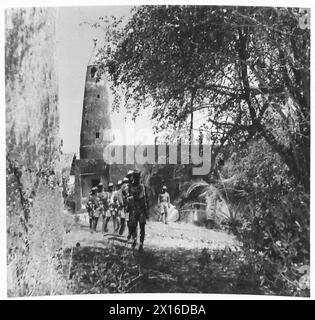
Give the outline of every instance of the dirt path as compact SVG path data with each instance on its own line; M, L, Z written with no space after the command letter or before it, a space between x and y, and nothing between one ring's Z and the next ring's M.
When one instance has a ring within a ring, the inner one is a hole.
M74 247L72 264L70 276L71 280L70 293L140 292L161 292L232 293L257 293L258 288L253 288L246 278L242 278L235 262L240 253L237 241L233 236L226 233L184 223L170 223L166 225L159 222L149 221L146 226L145 250L143 254L130 248L130 244L125 244L118 241L108 241L108 237L104 237L100 231L101 225L100 222L96 233L91 233L85 223L78 225L67 234L64 245L68 248ZM76 247L79 242L80 246Z
M224 249L228 247L236 248L237 244L235 237L224 232L212 230L186 223L171 222L167 224L154 221L148 221L146 225L145 248L152 250L175 249L179 248L186 249L202 249L206 248L211 250ZM106 237L101 232L101 221L100 221L97 228L97 232L91 233L86 223L81 223L77 226L71 232L66 235L65 244L66 247L74 246L78 241L82 247L83 246L103 247L107 245ZM109 225L109 234L113 233L112 225ZM125 230L124 236L127 237L127 230Z

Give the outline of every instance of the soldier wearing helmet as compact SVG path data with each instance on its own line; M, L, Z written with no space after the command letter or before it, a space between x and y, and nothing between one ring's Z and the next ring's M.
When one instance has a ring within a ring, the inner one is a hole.
M130 182L130 180L127 176L123 178L122 183L121 189L121 194L123 202L123 212L124 220L122 217L121 222L121 227L119 233L121 235L123 234L125 227L126 224L128 228L128 234L127 239L129 240L131 236L130 234L129 225L129 216L131 207L128 204L128 200L130 185L129 180Z
M158 197L158 205L160 209L160 220L162 220L166 225L167 223L168 210L170 207L170 197L168 192L167 191L167 187L163 185L162 190Z
M122 185L123 187L123 182L122 180L118 180L116 187L116 190L114 194L114 202L117 204L118 208L117 219L116 232L119 232L120 235L122 235L125 227L125 210L124 203L123 190Z
M86 204L86 208L88 213L89 221L89 225L91 232L93 229L93 213L92 196L93 192L92 191L93 188L92 188L89 193L89 195L88 200Z
M133 178L134 170L129 170L126 176L126 177L129 181L129 183L132 183Z
M140 240L139 251L142 252L143 250L143 246L145 235L145 227L146 221L148 214L149 205L148 200L148 195L146 187L140 181L141 172L138 170L133 171L133 177L132 182L129 189L128 204L130 208L129 220L129 224L130 234L132 238L133 242L132 246L135 247L137 243L137 229L138 223L140 228Z
M104 232L104 221L106 218L105 216L109 206L108 201L109 203L109 197L108 192L105 191L102 182L100 182L97 187L97 194L99 199L100 205L100 216L102 216L103 222L102 229L103 234Z
M109 182L108 185L108 209L105 214L105 219L103 222L103 230L104 232L108 232L108 222L112 216L114 232L115 231L116 231L119 226L117 226L118 223L117 218L118 206L116 201L114 197L115 192L114 189L114 184L111 182Z
M96 231L98 219L99 219L99 211L100 203L97 194L97 187L93 187L91 190L91 193L88 200L87 207L89 214L89 219L90 227L91 231Z

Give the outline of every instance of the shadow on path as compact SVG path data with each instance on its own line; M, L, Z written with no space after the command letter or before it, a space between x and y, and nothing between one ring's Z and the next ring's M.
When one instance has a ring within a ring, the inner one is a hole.
M71 273L71 293L79 294L94 293L181 293L205 293L248 294L261 294L258 284L252 281L247 273L242 270L237 262L239 258L240 252L227 252L223 250L211 251L206 250L166 249L162 250L149 248L140 253L124 246L115 245L107 248L95 247L83 247L75 248L73 255L73 261Z

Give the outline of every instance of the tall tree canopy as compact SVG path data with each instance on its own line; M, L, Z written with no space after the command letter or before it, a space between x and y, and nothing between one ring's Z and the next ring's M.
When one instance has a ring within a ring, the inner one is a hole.
M243 143L257 135L262 136L281 157L296 180L309 191L310 152L310 31L304 23L307 16L303 10L291 8L230 7L199 6L142 6L134 8L130 21L121 26L115 21L107 33L107 43L101 52L104 69L108 71L113 83L116 107L122 98L126 107L134 112L135 116L148 105L153 106L153 118L166 127L172 125L174 129L179 128L189 117L192 125L193 115L197 110L205 110L207 117L207 124L212 127L212 140L218 145Z

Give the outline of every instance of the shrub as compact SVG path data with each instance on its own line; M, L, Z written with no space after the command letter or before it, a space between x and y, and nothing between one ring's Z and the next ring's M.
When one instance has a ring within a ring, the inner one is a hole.
M228 181L225 185L229 199L233 206L238 206L240 223L234 231L239 237L243 244L247 259L253 267L262 286L266 286L266 291L283 295L309 295L309 284L310 242L310 201L309 196L300 185L295 185L289 174L288 169L277 155L273 153L263 140L258 140L251 144L246 150L242 150L242 154L234 155L222 168L223 181Z

